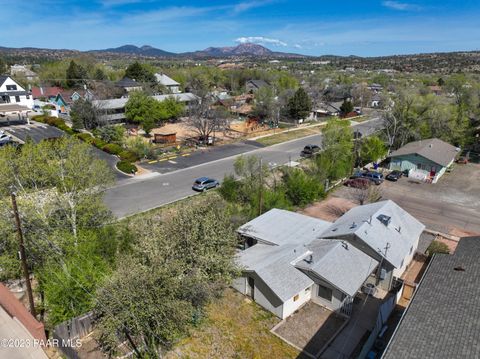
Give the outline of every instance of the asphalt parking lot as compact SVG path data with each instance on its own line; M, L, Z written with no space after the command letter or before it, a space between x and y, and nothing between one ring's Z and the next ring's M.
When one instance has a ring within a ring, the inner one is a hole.
M383 199L390 199L394 201L426 225L428 229L454 235L480 234L480 164L470 163L466 165L456 165L451 173L447 173L439 179L438 183L434 184L420 183L404 177L396 182L385 181L378 188ZM354 189L342 187L335 191L334 196L350 199L354 197Z
M8 125L6 122L2 122L0 129L11 135L18 140L23 143L30 139L37 143L45 139L58 138L63 136L66 134L64 132L54 127L44 124L32 121L30 124L19 122L14 122Z

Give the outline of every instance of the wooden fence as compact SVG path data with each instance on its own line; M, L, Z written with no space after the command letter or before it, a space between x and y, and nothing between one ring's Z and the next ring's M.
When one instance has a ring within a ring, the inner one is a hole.
M59 348L66 357L70 359L81 359L75 349L75 345L73 345L77 339L81 339L90 333L93 329L93 318L92 313L87 313L87 314L74 318L58 325L54 328L53 335L54 339L58 340Z

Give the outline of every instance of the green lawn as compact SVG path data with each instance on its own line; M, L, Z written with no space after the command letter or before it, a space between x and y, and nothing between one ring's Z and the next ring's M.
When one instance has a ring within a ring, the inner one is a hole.
M207 307L208 319L197 328L192 330L191 335L182 341L173 349L174 353L168 353L166 358L170 359L187 358L279 358L285 359L298 357L299 352L271 333L270 329L281 320L254 303L232 289L227 289L222 298L216 300Z
M321 126L319 126L302 129L286 131L281 133L258 139L255 141L268 146L269 146L287 141L304 137L311 135L317 134L321 132Z

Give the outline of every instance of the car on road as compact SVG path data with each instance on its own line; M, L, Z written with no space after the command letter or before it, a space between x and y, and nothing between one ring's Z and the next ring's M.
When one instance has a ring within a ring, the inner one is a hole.
M7 134L0 130L0 146L2 146L6 144L9 144L12 140L11 136Z
M365 178L358 177L356 178L352 178L345 181L344 184L345 186L350 187L364 189L368 189L372 182L369 179Z
M459 164L468 164L469 161L467 157L463 156L460 157L455 161Z
M318 145L308 144L310 145L306 145L302 151L301 154L302 157L310 157L319 152L320 151L320 147Z
M398 181L403 175L402 171L394 170L393 171L389 173L386 177L387 180L392 181Z
M206 177L201 177L197 179L196 179L193 184L192 189L196 191L205 191L209 189L218 187L220 184L218 180L212 178Z
M364 172L361 177L361 178L365 178L371 181L377 185L379 185L384 181L383 174L373 171L367 171L369 172Z

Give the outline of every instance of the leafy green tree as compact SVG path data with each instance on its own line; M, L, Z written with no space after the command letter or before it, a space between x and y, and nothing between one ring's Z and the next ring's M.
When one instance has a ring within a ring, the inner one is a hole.
M139 350L151 357L161 357L164 350L169 348L184 335L202 314L205 304L225 286L230 282L237 272L234 262L236 243L235 231L231 226L229 213L224 202L220 198L203 198L196 204L183 205L171 216L160 218L155 214L138 221L133 220L129 226L132 232L137 233L137 239L132 247L133 254L122 260L122 264L99 291L95 308L100 345L110 354L114 354L118 340L115 334L119 333Z
M90 100L81 98L80 98L74 102L71 108L70 114L72 122L73 129L84 129L91 130L96 128L100 125L100 121L98 111Z
M125 128L121 125L106 125L108 126L103 126L98 128L93 132L96 136L101 138L104 142L109 143L113 143L122 144L124 140L125 130Z
M73 60L71 60L69 66L66 71L66 83L67 87L72 88L77 87L83 84L88 77L87 71L80 65L78 64Z
M7 64L6 63L3 58L0 57L0 74L2 74L6 73Z
M312 104L310 98L306 92L303 88L299 88L288 102L287 107L288 113L290 118L295 119L304 119L308 117L310 113L312 108Z
M360 157L364 163L368 163L375 162L384 157L388 152L388 150L384 142L380 137L376 136L371 136L362 140L362 143L360 149Z
M308 175L304 170L295 168L285 171L282 179L285 185L285 195L294 206L304 206L313 202L323 195L323 186L319 181L318 177L310 175Z
M99 81L107 80L107 76L104 71L100 68L97 68L94 73L93 78L96 80L101 80Z
M132 64L127 67L125 74L125 76L140 82L152 83L155 82L155 78L154 73L151 68L147 66L136 61Z
M153 128L155 127L156 121L161 120L164 115L164 113L159 102L145 93L140 91L134 91L129 97L129 99L125 106L125 115L128 120L140 124L146 133L148 135Z
M272 87L263 87L258 90L255 95L255 102L253 110L253 114L261 119L267 119L265 118L273 119L275 118L276 104Z
M173 97L169 97L159 103L160 120L164 120L177 119L185 112L185 108L184 104L178 101Z

